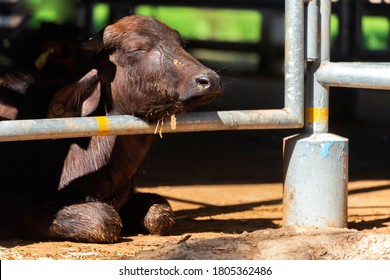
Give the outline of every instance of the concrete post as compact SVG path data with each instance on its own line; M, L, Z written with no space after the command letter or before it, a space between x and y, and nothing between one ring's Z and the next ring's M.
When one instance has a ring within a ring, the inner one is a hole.
M289 226L343 227L347 227L347 199L348 167L348 139L329 133L304 133L306 134L296 135L285 139L284 156L285 165L284 172L283 226Z

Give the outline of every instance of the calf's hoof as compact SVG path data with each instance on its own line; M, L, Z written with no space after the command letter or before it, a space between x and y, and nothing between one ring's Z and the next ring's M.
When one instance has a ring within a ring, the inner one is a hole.
M175 221L174 213L167 200L163 197L159 195L151 193L134 193L127 205L120 210L120 214L123 222L123 233L127 234L142 233L149 233L155 235L163 235L167 233L170 228L174 225Z
M97 202L91 202L87 203L77 204L67 206L58 211L56 216L50 228L50 234L52 238L61 239L73 240L81 242L98 243L112 243L118 240L121 231L122 225L120 216L114 208L108 204Z
M169 204L153 204L149 209L145 216L143 221L144 225L148 232L154 235L163 235L167 233L171 229L175 222L175 217L172 209Z

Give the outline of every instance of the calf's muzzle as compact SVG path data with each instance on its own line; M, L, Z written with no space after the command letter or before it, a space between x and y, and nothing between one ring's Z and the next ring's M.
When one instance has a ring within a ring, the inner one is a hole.
M179 100L189 106L197 106L206 104L212 101L222 94L223 90L222 91L221 81L219 75L213 71L209 69L209 70L195 77L192 82L195 90L183 96L179 96Z

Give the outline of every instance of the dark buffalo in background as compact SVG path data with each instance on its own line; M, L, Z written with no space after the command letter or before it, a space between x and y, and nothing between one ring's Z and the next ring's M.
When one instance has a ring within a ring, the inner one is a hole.
M0 74L12 72L26 72L33 76L36 83L42 80L45 84L50 84L58 86L69 84L69 81L75 81L79 79L85 66L91 58L92 52L86 52L80 49L80 42L83 38L81 29L73 24L58 24L47 22L43 22L39 29L23 29L6 39L0 46L0 53L4 59L0 61Z
M58 239L108 243L117 241L121 232L145 231L155 234L165 234L174 223L174 215L167 201L158 195L135 192L132 179L142 163L153 143L156 135L128 135L124 136L102 136L68 139L23 141L0 143L1 164L0 211L0 237ZM81 79L64 87L58 87L50 83L38 82L29 74L8 74L0 78L0 116L2 120L33 119L40 118L115 115L131 114L151 122L156 122L172 115L184 112L194 106L210 102L222 93L219 76L213 71L205 67L185 51L180 34L163 23L148 17L138 16L128 16L109 26L83 45L84 49L92 50L95 54L90 66Z

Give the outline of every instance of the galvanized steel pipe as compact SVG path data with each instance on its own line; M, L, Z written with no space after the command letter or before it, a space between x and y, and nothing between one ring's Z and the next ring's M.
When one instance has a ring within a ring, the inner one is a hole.
M176 116L176 120L167 119L157 124L149 124L138 118L130 115L101 117L91 117L52 119L20 120L14 121L0 121L0 141L7 141L66 138L94 136L137 134L168 133L177 132L203 131L222 130L288 128L295 128L299 122L295 117L285 110L249 110L245 111L196 112Z
M285 108L272 110L224 111L189 113L177 117L176 128L173 130L174 125L168 120L158 124L149 124L133 116L120 116L53 119L26 120L0 121L0 141L5 141L62 138L83 137L97 135L122 134L138 134L153 133L157 130L164 133L175 132L251 129L270 129L301 128L304 124L304 103L303 99L304 93L304 13L303 0L285 0L286 12L285 53Z
M319 54L318 59L308 62L307 69L307 86L306 109L306 131L312 133L328 133L329 95L329 90L327 86L320 83L315 79L315 74L316 72L323 62L329 61L330 57L330 25L331 5L331 1L318 1L319 5L319 8L317 8L318 16L316 17L312 15L308 18L307 24L313 26L310 28L319 30L321 39L319 44L315 45L318 48L317 53ZM311 5L316 5L317 1L308 4Z
M285 108L298 117L296 119L302 123L298 124L302 127L304 122L304 0L286 0L285 3Z
M344 87L359 88L380 89L390 90L390 63L381 63L359 62L324 62L316 72L315 77L317 81L326 86Z
M318 32L319 34L318 26L319 14L319 10L317 2L317 0L313 0L308 3L307 9L306 32L306 59L309 61L314 61L318 59L319 57L318 51L319 51L318 45L319 43L319 39ZM315 24L312 23L317 23Z

